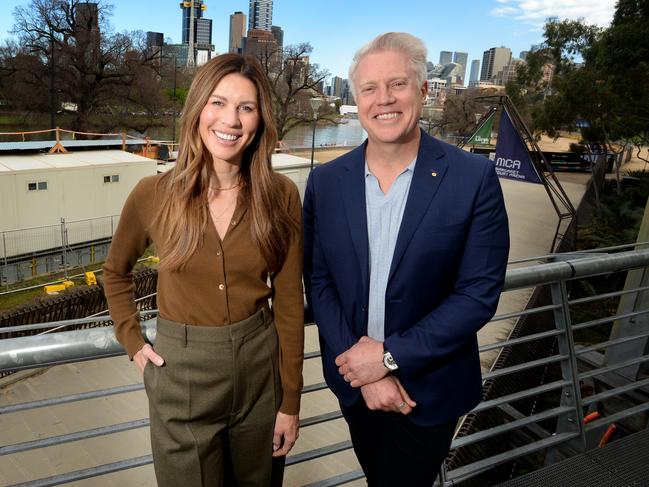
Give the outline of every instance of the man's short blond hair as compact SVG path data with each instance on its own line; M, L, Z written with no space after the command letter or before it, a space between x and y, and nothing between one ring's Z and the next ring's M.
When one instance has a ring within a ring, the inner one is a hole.
M365 45L356 52L349 70L349 79L352 89L355 94L355 76L358 65L363 57L368 54L386 51L395 51L404 54L408 59L410 65L420 87L426 79L427 69L427 49L423 41L417 37L407 33L399 32L388 32L378 36Z

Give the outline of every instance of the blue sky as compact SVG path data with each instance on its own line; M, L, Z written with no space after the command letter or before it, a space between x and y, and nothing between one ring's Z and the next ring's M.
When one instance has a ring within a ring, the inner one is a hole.
M422 38L427 45L431 62L438 62L440 50L469 52L469 61L482 58L483 50L503 46L511 48L514 56L542 40L542 26L546 18L552 16L575 19L584 18L586 22L603 26L609 25L614 11L615 0L483 0L331 0L324 1L274 0L273 24L283 27L285 45L308 41L313 47L312 60L331 73L345 78L347 70L356 49L378 34L389 31L406 31ZM181 13L178 0L106 0L114 6L111 24L115 31L137 30L162 32L176 43L181 41ZM236 11L243 11L247 16L249 2L245 0L205 0L208 7L204 17L213 19L213 39L217 52L228 51L229 15ZM13 10L16 5L29 5L29 0L0 0L0 40L6 39L13 24Z

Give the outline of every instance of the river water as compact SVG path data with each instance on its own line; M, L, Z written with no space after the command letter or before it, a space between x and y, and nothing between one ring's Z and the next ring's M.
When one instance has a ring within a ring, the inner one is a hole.
M356 146L363 142L367 135L361 126L359 121L355 119L350 119L344 124L330 124L326 125L318 124L316 128L315 139L315 147L332 146ZM313 132L313 125L302 125L293 129L284 139L284 143L290 148L307 147L311 148Z
M355 147L364 141L367 135L357 119L346 119L346 123L342 124L336 124L319 122L316 128L315 139L315 147L334 146L348 146ZM306 148L310 148L312 144L313 128L313 124L307 124L298 126L291 130L285 137L283 142L289 149ZM156 139L171 140L171 131L170 127L159 127L149 130L149 137ZM178 136L179 131L177 129L176 136Z
M349 119L343 124L324 124L321 120L316 127L315 142L315 147L334 146L356 146L363 142L367 135L357 119ZM294 128L284 139L284 143L291 149L306 147L310 148L312 143L313 124L306 124ZM137 134L141 136L147 135L155 140L171 140L173 132L170 122L168 125L150 128L145 134ZM29 140L51 140L55 137L53 133L49 133L31 135ZM17 131L34 130L30 127L24 126L15 129L2 128L7 131ZM180 125L177 119L176 139L179 135ZM128 134L137 135L133 131L129 130ZM15 137L6 139L13 141Z

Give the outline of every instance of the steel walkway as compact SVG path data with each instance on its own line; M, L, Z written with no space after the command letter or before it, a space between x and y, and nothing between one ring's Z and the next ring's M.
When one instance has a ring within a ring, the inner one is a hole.
M497 487L638 487L649 486L649 428L616 441L600 449L592 450L498 485Z

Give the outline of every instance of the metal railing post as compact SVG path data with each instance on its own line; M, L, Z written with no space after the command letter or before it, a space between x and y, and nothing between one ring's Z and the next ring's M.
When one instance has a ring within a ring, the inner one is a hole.
M66 237L65 218L60 218L61 226L61 240L62 258L62 262L64 273L66 280L68 276L67 273L67 266L66 243Z
M438 478L438 482L435 483L434 486L444 487L447 485L446 466L446 460L445 460L441 462Z
M9 288L8 267L7 251L6 242L6 232L2 232L3 247L4 269L4 274L5 282L7 289Z
M577 365L568 298L565 279L550 284L552 303L561 306L553 311L555 327L564 333L557 336L558 347L560 355L568 357L560 362L562 379L572 384L561 389L560 405L572 408L571 414L561 416L557 418L557 434L568 432L580 433L578 437L569 442L569 447L579 452L584 452L586 448L585 430L583 423L583 411L578 369ZM564 458L555 447L547 452L546 464L554 463Z

